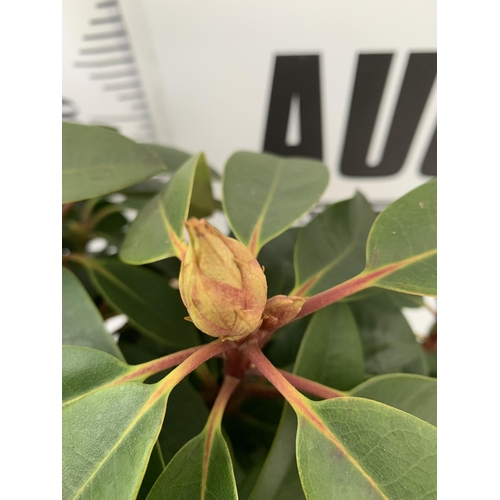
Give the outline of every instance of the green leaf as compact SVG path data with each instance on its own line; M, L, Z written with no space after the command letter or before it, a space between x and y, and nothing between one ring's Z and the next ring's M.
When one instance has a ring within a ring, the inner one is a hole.
M157 440L152 451L148 465L137 496L136 500L145 500L154 484L165 468L165 464L160 444Z
M364 368L362 347L356 324L347 304L336 303L315 313L310 322L302 341L295 365L294 373L320 383L339 389L350 389L364 380ZM271 449L250 497L253 500L273 500L281 496L285 499L285 492L291 498L304 498L297 489L298 475L295 459L295 449L296 419L293 411L285 404L280 423Z
M265 347L265 353L269 360L276 366L282 368L287 368L295 362L301 343L308 325L312 316L305 316L282 327L273 334L269 342Z
M415 295L401 293L389 290L384 290L383 293L387 295L393 302L398 308L414 308L423 307L424 305L423 297ZM377 289L373 289L374 291Z
M274 500L280 496L291 480L297 485L298 473L295 458L295 439L297 428L297 420L295 414L288 404L285 403L280 422L271 448L250 496L248 500ZM300 496L301 487L297 499L305 498L303 494Z
M308 500L321 500L335 498L346 500L379 499L398 499L411 500L436 498L437 469L436 458L436 427L406 413L374 401L355 398L338 398L319 402L307 401L302 412L298 410L297 458L300 477Z
M127 383L118 386L102 389L63 408L63 499L134 499L137 494L164 416L168 394L164 393L158 394L158 386L133 383Z
M426 366L423 351L406 319L399 309L383 292L367 299L348 304L352 311L358 326L363 346L365 362L365 372L374 375L402 372L426 375Z
M227 500L238 499L235 479L229 450L220 428L220 422L213 422L210 418L202 432L183 446L178 453L174 456L158 479L146 500L162 500L166 499L189 500L204 499L209 498L215 500L222 499Z
M154 144L143 143L142 146L147 148L156 153L168 167L169 171L170 172L178 170L187 160L193 156L193 155L177 149L170 147ZM210 167L211 180L220 180L221 178L217 171Z
M437 425L437 381L433 378L407 374L393 374L374 377L363 383L350 391L350 395L354 397L360 397L374 400L396 408L411 414L435 426Z
M62 147L63 203L73 202L96 197L111 193L146 179L166 170L164 163L157 156L138 144L112 130L97 126L90 126L71 123L62 123Z
M127 315L131 323L145 335L165 345L180 348L186 348L196 345L199 339L195 327L183 319L186 315L186 310L183 304L178 291L171 288L167 279L148 269L126 265L115 259L89 260L84 263L89 270L93 282L109 304L119 312Z
M139 183L135 184L124 189L120 191L120 192L128 197L131 196L137 197L144 198L150 197L156 194L163 189L166 183L166 179L163 179L164 175L161 175L161 179L159 178L151 178ZM170 167L168 167L168 172L172 171Z
M113 356L101 351L85 347L69 346L63 346L62 351L62 386L63 404L69 404L98 389L119 379L133 370L132 367L118 360Z
M158 144L142 143L141 146L150 151L155 153L168 168L168 171L171 172L177 171L184 163L190 159L193 155L187 153L178 149L170 147L159 145Z
M175 174L167 185L153 198L146 204L132 223L126 236L120 252L120 258L127 263L137 265L148 263L174 256L182 256L185 250L184 233L184 222L187 218L195 179L197 175L204 179L208 176L208 168L204 156L201 152L187 161ZM197 174L198 169L203 172Z
M347 280L360 273L365 268L366 243L369 232L375 219L375 215L366 199L359 192L352 199L333 204L304 227L300 231L295 250L294 260L296 283L292 295L310 296L323 291Z
M429 352L425 352L425 357L428 374L429 376L433 377L437 377L437 352L435 351L431 351Z
M188 217L202 218L211 215L216 208L216 203L212 195L210 172L208 168L197 168L195 174L192 191L191 201L190 203Z
M124 229L128 221L121 213L112 213L97 224L94 229L94 232L96 236L105 238L108 242L109 245L113 245L119 248L125 236Z
M230 226L237 238L248 247L256 255L264 244L283 232L317 203L328 184L328 168L319 161L302 158L291 158L262 153L237 152L230 157L226 164L223 177L223 206Z
M340 303L336 303L322 309L314 314L309 324L301 344L297 362L300 367L300 375L307 378L340 390L347 390L351 389L365 380L363 349L356 323L348 305Z
M265 272L268 288L268 297L272 297L279 294L288 295L292 290L294 283L293 253L299 230L298 228L290 228L281 235L267 243L262 249L259 254L259 263L265 268Z
M120 359L124 359L112 336L106 329L101 316L99 312L83 286L75 275L67 269L63 267L62 272L62 344L75 345L90 347L104 351Z
M165 463L169 463L172 458L182 447L188 441L201 432L207 420L209 413L207 408L201 397L192 385L188 379L184 379L174 388L169 398L169 410L166 415L159 437L159 443L160 443Z
M436 205L437 183L435 179L410 192L387 207L377 218L368 237L367 248L367 262L365 272L395 268L390 274L384 273L373 282L373 286L419 295L436 296L436 257L437 253L436 244Z

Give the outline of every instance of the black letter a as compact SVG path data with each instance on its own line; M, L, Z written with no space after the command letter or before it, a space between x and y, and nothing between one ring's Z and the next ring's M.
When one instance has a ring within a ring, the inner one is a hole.
M319 55L310 55L308 56L276 56L275 68L264 145L264 151L288 156L293 155L322 159L322 141L319 66ZM300 103L300 144L293 146L285 144L291 104L293 99Z

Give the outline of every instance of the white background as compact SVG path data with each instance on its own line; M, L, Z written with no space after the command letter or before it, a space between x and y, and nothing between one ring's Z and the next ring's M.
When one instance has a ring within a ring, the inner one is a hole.
M418 173L436 123L436 106L435 91L430 96L405 164L396 175L378 179L340 176L339 167L350 104L358 53L394 53L393 60L368 159L376 164L382 153L385 142L383 131L388 129L410 52L436 52L436 0L403 1L399 0L356 0L345 2L326 0L275 1L263 0L227 0L168 2L161 0L122 0L120 4L149 99L157 104L151 108L160 142L193 152L204 151L213 165L221 171L228 157L237 150L262 151L268 107L276 55L320 54L320 66L324 161L330 169L331 180L323 200L334 201L351 197L357 188L374 203L398 198L430 178Z
M497 403L499 336L498 309L499 297L498 238L495 222L499 219L498 190L494 169L498 166L498 116L500 112L497 59L500 42L498 7L492 2L439 2L439 87L440 133L438 155L440 182L438 206L439 242L440 338L438 496L444 499L493 499L498 491L498 450L500 446ZM5 98L2 110L3 143L2 166L4 193L0 200L3 241L1 256L3 264L2 352L3 408L0 421L4 432L2 494L7 498L40 498L59 498L61 489L60 343L61 299L60 272L61 114L61 41L59 4L48 2L11 2L4 7L5 24L0 34L0 47L3 65L16 71L1 81ZM23 36L16 21L22 19Z

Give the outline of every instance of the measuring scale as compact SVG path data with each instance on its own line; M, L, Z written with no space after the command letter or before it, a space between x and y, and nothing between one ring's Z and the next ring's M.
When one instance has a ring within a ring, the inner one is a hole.
M124 135L138 142L155 142L157 135L148 108L148 104L126 30L116 1L76 0L63 0L62 65L63 80L62 85L62 120L88 124L101 124L116 128Z

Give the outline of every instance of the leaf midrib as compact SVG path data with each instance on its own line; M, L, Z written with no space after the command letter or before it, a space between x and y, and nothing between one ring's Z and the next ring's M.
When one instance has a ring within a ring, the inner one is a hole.
M303 278L302 281L296 284L290 295L294 295L294 291L301 288L308 280L314 279L314 280L307 289L302 291L301 295L305 294L311 290L325 274L347 257L350 252L358 245L355 241L352 241L344 250L341 254L329 264L320 269L319 271L306 278ZM299 268L297 260L296 275L299 279Z
M173 229L168 219L168 216L162 201L162 197L158 196L158 204L161 217L164 224L164 228L167 234L168 239L171 244L172 249L178 257L180 254L179 248L182 244L179 236ZM190 200L188 200L187 207L189 209ZM185 213L183 219L187 218Z
M366 472L352 455L338 440L334 434L330 430L324 421L307 401L305 400L299 411L303 418L305 418L322 434L335 446L337 447L352 464L356 468L357 468L366 479L381 496L382 499L386 500L390 500L381 490L373 478Z
M119 440L118 440L104 457L95 469L94 471L75 494L72 500L76 500L80 494L96 475L112 454L119 446L130 432L131 432L138 422L147 411L153 407L156 402L160 399L157 394L155 390L144 404L141 409L138 413L123 432Z
M254 230L250 235L248 243L250 245L253 241L257 242L254 251L255 255L259 247L260 240L260 236L262 231L262 225L265 216L269 210L272 202L273 196L278 186L279 180L285 164L283 160L279 160L272 180L270 189L269 190L265 201L263 205L255 223Z

